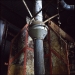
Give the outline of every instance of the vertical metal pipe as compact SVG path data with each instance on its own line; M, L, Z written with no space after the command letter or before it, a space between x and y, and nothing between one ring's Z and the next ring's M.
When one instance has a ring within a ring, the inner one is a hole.
M34 41L34 67L35 75L40 75L41 73L41 75L45 74L44 61L44 57L43 44L43 40L41 39L37 39L35 40ZM35 14L41 10L42 8L42 0L35 0ZM40 13L36 15L35 20L38 21L43 21L42 10Z
M2 40L4 29L5 25L1 19L0 22L0 46L2 44Z
M43 40L39 38L38 40L37 37L35 41L34 39L34 67L35 75L41 75L45 74L44 61L44 57L43 44ZM35 14L41 10L42 8L42 0L35 0ZM43 21L42 10L40 13L36 15L35 20L38 21Z
M38 12L42 9L42 0L35 0L35 14L38 13L35 18L36 21L43 21L42 10L39 14Z
M0 73L3 74L3 72L4 68L3 70L4 64L3 65L4 62L4 58L3 60L4 56L4 43L3 38L4 34L3 36L4 32L4 29L5 25L1 19L0 21L0 47L1 45L0 50L0 61L1 59L0 66L0 70L1 72Z
M29 35L33 38L34 42L34 74L37 75L41 75L45 74L44 61L44 57L43 44L43 40L47 34L47 29L49 28L45 25L35 24L36 25L31 25L29 29Z
M45 75L44 61L44 57L43 44L43 40L47 34L47 31L48 27L41 21L43 21L42 10L40 13L36 15L35 19L36 20L32 22L30 27L29 28L29 35L33 38L34 42L34 74L37 75ZM34 11L35 14L41 10L42 8L42 0L35 0L35 11L34 9L35 13Z
M43 45L43 41L39 39L35 39L34 42L34 65L35 75L44 75L45 74L44 63L44 58Z

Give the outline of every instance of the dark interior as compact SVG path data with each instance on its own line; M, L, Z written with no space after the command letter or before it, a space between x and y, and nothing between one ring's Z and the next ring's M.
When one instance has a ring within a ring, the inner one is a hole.
M1 19L7 22L8 23L7 27L8 25L8 33L7 35L5 48L4 53L4 59L2 59L3 61L4 64L5 62L8 63L9 55L10 45L11 41L18 32L23 28L26 23L26 16L30 17L30 16L27 10L22 1L23 0L1 0L0 3L0 19ZM63 30L68 34L75 40L75 10L67 10L63 8L61 7L63 6L59 6L59 10L60 18L61 25L60 26L62 30ZM43 11L43 17L45 17L44 15L46 14L50 17L58 13L57 8L57 0L43 0L43 8L45 8L41 11ZM30 10L34 17L33 10L34 4L34 0L25 0ZM67 4L71 5L75 5L75 4L74 0L64 0ZM3 68L3 74L0 75L6 75L7 71L7 66L4 65ZM52 19L57 25L58 23L57 17L56 16L54 19ZM48 3L50 4L46 7L45 6L45 5L49 4ZM44 19L45 21L45 18Z

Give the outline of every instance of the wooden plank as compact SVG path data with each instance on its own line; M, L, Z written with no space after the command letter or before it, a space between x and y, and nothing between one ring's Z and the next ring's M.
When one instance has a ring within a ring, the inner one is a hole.
M60 35L65 39L71 42L74 42L74 39L65 32L60 28L57 26L59 25L57 25L53 22L51 21L50 25L49 26L59 35Z

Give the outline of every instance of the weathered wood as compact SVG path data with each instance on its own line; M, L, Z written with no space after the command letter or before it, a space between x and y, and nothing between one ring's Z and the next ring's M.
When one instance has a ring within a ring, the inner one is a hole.
M74 42L74 39L65 32L60 28L57 26L59 25L57 25L53 22L51 21L50 25L49 26L59 35L60 35L65 39L71 42Z

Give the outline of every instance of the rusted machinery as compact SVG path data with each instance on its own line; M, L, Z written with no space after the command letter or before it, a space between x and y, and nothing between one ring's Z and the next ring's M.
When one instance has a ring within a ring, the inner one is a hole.
M34 45L33 41L28 34L28 24L23 27L23 28L18 34L12 41L11 43L11 47L9 61L8 71L8 75L16 75L14 74L21 75L25 75L34 74L34 49L33 45ZM50 31L49 29L48 34L44 41L44 59L45 69L45 73L46 75L51 74L51 75L54 74L58 74L62 75L60 74L65 74L69 75L70 73L69 63L68 56L68 45L63 39L59 39L61 38L50 28Z
M55 33L54 29L52 29L49 25L49 29L48 31L48 26L44 24L42 16L42 11L40 11L42 8L42 0L38 1L40 0L35 0L35 12L33 13L37 14L34 18L34 20L30 23L29 24L29 30L28 28L28 24L24 26L24 27L16 37L12 40L11 45L10 57L9 60L8 75L27 75L32 74L37 75L48 74L46 75L51 74L49 75L57 74L62 75L60 74L64 75L65 74L69 75L70 73L69 62L68 55L68 51L67 49L68 45L64 40L63 38L58 35L57 34L58 33L60 34L60 35L63 33L60 33L60 28L59 28L59 32ZM33 17L30 12L24 0L23 1L28 11L31 16L31 18ZM74 40L72 40L69 38L72 42ZM43 40L44 40L44 44L43 45ZM31 35L32 39L30 37ZM29 36L28 34L29 31ZM48 36L47 34L48 32ZM44 39L45 38L45 41Z

